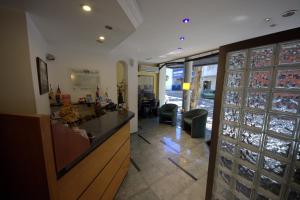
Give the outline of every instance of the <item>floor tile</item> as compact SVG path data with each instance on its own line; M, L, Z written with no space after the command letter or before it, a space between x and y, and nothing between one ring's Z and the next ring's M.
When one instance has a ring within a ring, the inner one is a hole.
M175 195L179 193L190 185L194 182L196 182L194 180L182 172L182 171L179 170L163 178L154 184L150 186L151 188L155 193L161 200L171 200Z
M145 189L147 190L142 191L139 193L135 195L128 199L131 200L160 200L153 191L149 188Z
M116 196L116 199L119 200L126 200L130 197L146 189L148 186L144 180L140 173L134 173L132 174L128 173L128 174L125 178Z
M202 200L205 196L208 160L209 156L209 150L205 143L205 139L193 138L187 133L180 128L180 123L175 126L171 126L167 124L159 124L157 117L139 120L139 133L131 135L131 157L142 171L137 171L133 165L130 165L129 171L127 176L123 182L116 197L119 200L127 199L132 200L144 199L149 200L165 200L177 198L177 200L192 199ZM197 182L170 161L169 158L171 159L199 180ZM150 144L143 140L138 134L140 134L152 144Z

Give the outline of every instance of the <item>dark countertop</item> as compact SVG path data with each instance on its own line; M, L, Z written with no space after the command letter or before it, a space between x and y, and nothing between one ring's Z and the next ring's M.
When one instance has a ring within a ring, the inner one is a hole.
M134 117L134 113L133 113L129 111L115 111L111 112L108 112L104 115L98 118L93 119L82 124L81 124L79 128L84 129L85 129L87 133L89 133L95 137L93 140L89 149L74 160L57 173L57 177L58 179L68 172L69 171L88 155L92 152L100 145L103 143L115 133L124 125L130 120Z

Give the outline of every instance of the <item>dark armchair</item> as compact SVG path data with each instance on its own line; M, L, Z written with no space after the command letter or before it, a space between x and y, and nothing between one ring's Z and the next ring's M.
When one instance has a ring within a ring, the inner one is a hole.
M171 121L173 126L175 126L176 125L177 115L178 106L175 104L164 104L163 106L159 108L159 121L160 123L166 121Z
M191 132L191 137L194 138L204 138L205 136L206 125L208 112L206 110L202 109L193 109L195 110L188 111L182 114L182 129L185 130L189 128Z

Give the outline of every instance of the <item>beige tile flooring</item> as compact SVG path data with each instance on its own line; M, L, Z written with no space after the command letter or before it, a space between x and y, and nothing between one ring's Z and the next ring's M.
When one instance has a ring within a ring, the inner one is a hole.
M205 199L205 195L209 150L203 139L192 139L186 132L181 130L180 125L173 127L167 124L159 124L157 118L139 120L140 128L138 134L131 135L131 156L141 170L140 172L131 164L128 174L122 184L116 196L117 200L178 200L200 200ZM199 180L196 181L172 163L168 158L170 158ZM150 145L137 135L140 134L151 143Z

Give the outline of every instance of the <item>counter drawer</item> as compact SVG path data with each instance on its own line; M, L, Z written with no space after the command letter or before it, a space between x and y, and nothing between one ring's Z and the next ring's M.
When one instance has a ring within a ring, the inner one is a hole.
M109 139L99 146L73 168L62 177L58 181L58 189L59 199L62 200L68 199L69 200L78 199L91 184L109 162L116 153L121 147L130 137L129 123L125 125L113 135Z
M123 163L121 167L118 171L113 179L106 190L105 189L104 195L100 198L103 200L113 200L120 186L128 171L130 162L130 157L128 156Z
M89 200L100 199L103 194L105 190L113 179L116 174L121 167L126 158L128 158L130 154L130 143L129 138L127 141L112 159L105 167L93 182L87 189L79 199L82 200Z

